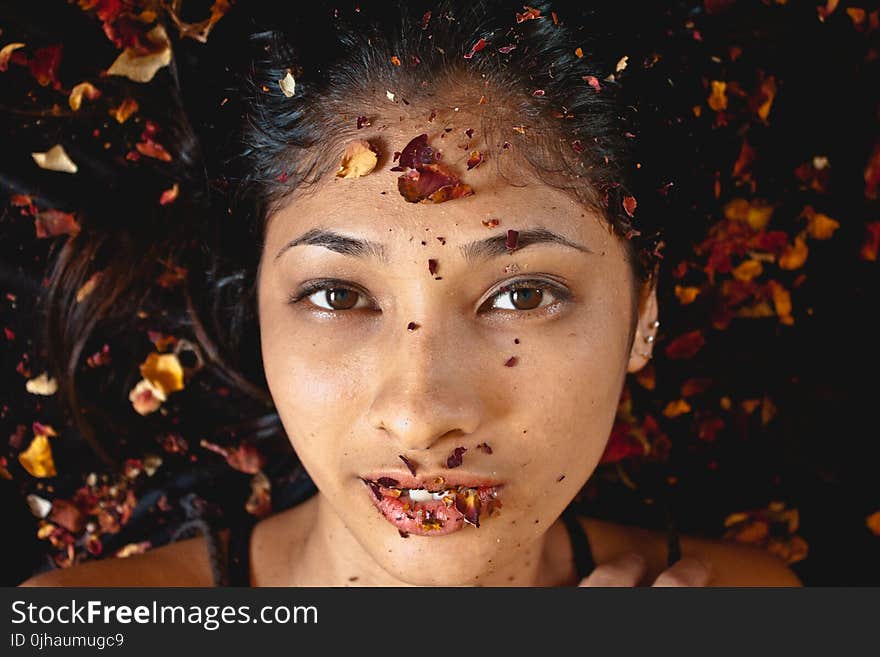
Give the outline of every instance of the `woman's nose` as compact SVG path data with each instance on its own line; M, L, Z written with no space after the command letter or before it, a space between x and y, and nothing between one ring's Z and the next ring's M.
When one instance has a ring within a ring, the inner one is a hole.
M482 421L482 402L473 382L469 381L467 360L450 353L435 351L429 355L411 345L409 349L405 346L397 351L403 359L385 371L370 411L369 421L373 427L384 430L403 450L427 450L449 435L458 437L476 432Z

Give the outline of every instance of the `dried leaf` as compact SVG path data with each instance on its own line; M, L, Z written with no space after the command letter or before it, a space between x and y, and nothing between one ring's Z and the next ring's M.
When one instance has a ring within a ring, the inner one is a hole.
M152 51L145 54L140 52L134 47L128 47L120 54L107 71L107 75L122 76L135 82L146 83L151 81L159 69L170 64L172 55L171 44L163 25L158 25L146 34L146 39L150 46Z
M65 151L62 145L57 144L45 152L37 152L31 153L32 157L37 165L41 168L48 170L69 173L73 174L77 172L77 166L70 158Z
M377 152L371 144L365 140L354 140L348 143L342 155L339 168L336 173L336 177L347 178L358 178L366 175L374 170L378 161Z

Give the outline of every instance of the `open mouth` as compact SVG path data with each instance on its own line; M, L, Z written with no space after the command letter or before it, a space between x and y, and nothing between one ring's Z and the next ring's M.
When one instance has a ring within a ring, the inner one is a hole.
M467 523L479 528L481 517L491 517L500 514L501 502L497 496L502 485L481 485L475 486L459 485L451 486L438 476L429 487L403 487L395 478L381 477L377 479L362 479L368 490L372 501L390 523L397 527L402 537L412 534L427 536L445 535L460 529Z

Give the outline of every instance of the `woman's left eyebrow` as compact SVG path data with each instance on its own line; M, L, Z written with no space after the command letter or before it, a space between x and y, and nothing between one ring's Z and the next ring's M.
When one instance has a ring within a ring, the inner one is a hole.
M384 245L374 242L341 234L328 229L314 228L284 245L275 256L276 261L287 251L294 247L301 245L319 246L341 254L363 259L375 259L384 263L388 262L387 251ZM543 244L556 244L590 254L594 253L591 249L551 230L541 227L537 227L518 231L515 251L519 251L532 245ZM459 249L466 262L470 264L512 252L507 248L508 236L506 232L462 245Z

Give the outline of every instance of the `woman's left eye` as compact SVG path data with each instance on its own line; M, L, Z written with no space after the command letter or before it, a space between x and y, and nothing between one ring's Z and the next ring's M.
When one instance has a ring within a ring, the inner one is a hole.
M488 301L498 299L502 301L507 300L510 305L506 306L491 305L490 309L500 310L521 311L525 312L537 310L568 301L572 296L570 291L559 285L540 280L523 280L502 286L500 291L493 295ZM548 299L552 302L545 303Z

